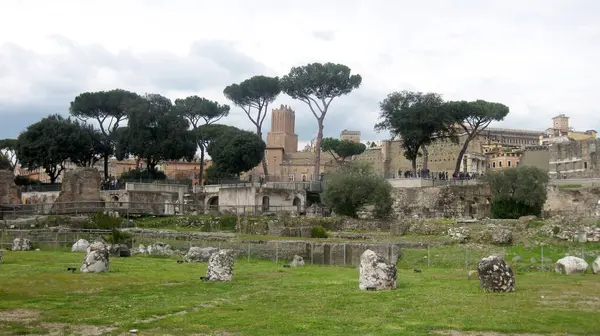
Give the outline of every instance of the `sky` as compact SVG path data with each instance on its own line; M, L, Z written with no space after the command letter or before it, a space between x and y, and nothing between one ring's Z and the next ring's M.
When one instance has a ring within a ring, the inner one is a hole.
M503 103L511 109L505 120L492 126L542 131L551 126L551 117L565 113L576 130L600 129L600 107L593 104L600 82L600 2L592 0L530 0L526 1L434 0L411 1L399 0L306 0L299 2L275 0L169 0L87 0L1 0L0 5L0 138L15 137L29 125L50 114L59 113L67 115L70 101L81 92L120 88L141 93L158 93L173 99L196 95L229 104L222 92L227 85L240 82L254 75L283 76L293 67L315 62L343 63L364 78L360 88L333 101L325 120L325 136L337 137L343 129L360 130L365 141L387 139L388 134L375 132L372 127L378 120L380 102L391 92L405 90L440 93L445 100L485 100ZM281 94L272 106L287 104L296 110L296 131L302 144L315 137L317 129L315 118L305 104ZM226 123L250 130L253 126L240 108L233 106ZM265 131L270 130L270 114L265 123Z

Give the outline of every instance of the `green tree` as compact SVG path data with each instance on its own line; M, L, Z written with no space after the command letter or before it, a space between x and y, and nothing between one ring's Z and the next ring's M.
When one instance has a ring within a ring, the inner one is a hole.
M17 166L19 162L16 153L17 143L17 139L10 139L9 138L0 140L0 152L8 161L10 165L8 169L14 171Z
M333 156L337 163L343 164L347 158L363 153L366 149L366 145L361 143L354 142L349 140L341 140L333 138L323 138L321 147L324 151L328 152Z
M484 177L484 181L490 186L492 197L491 211L494 218L510 218L515 219L521 216L534 215L539 216L547 197L547 187L549 180L547 172L539 168L525 165L522 165L515 168L506 168L501 170L488 172Z
M108 179L108 164L110 155L112 155L116 144L116 140L113 134L127 119L128 114L127 109L131 102L140 99L138 95L132 92L120 89L107 91L89 92L82 93L76 97L70 104L70 114L79 119L86 122L96 122L103 136L102 139L104 151L102 155L104 162L104 176Z
M328 63L313 63L298 67L293 67L288 74L281 79L281 86L283 91L292 98L297 99L307 104L317 121L318 127L318 131L315 146L315 155L314 172L316 178L320 175L321 144L323 137L324 120L333 99L349 93L360 86L362 82L362 78L359 74L351 75L351 69L347 66L342 64Z
M12 168L11 162L9 160L3 153L0 153L0 170L11 170Z
M382 177L375 173L369 164L361 162L351 162L340 167L336 170L325 175L322 197L323 203L332 208L337 214L355 217L357 216L357 210L366 205L373 205L375 218L387 218L391 214L393 201L391 196L392 186Z
M376 131L389 131L393 137L401 137L405 157L411 161L413 173L416 174L416 160L421 155L420 151L437 139L449 138L455 141L452 115L443 108L444 102L440 94L405 91L390 93L380 104L380 116L381 122L375 125Z
M189 161L193 160L196 150L196 138L193 132L189 130L189 124L186 119L177 114L171 101L166 97L156 94L149 94L135 101L129 109L128 122L128 127L117 133L119 143L117 147L117 157L121 159L130 154L140 157L146 162L148 172L155 173L157 164L163 160L178 160L184 158Z
M275 77L270 77L262 76L254 76L238 84L233 84L226 87L223 92L227 99L233 102L233 104L241 108L256 128L256 134L263 140L262 128L263 123L268 111L268 105L274 101L281 92L281 88L279 78ZM265 176L268 176L268 167L263 155L262 163Z
M238 176L234 174L225 173L219 170L219 168L214 164L212 165L206 169L206 177L207 183L208 185L213 184L220 184L222 180L233 180L238 178Z
M76 143L78 131L74 123L69 119L65 119L59 115L51 115L31 125L22 133L18 136L16 152L22 165L29 169L43 168L45 172L49 177L52 183L54 183L63 170L65 161L71 158L78 149Z
M459 153L457 159L454 172L455 176L459 174L463 157L468 148L469 143L479 134L489 126L491 122L503 120L509 112L509 107L499 103L489 102L482 100L476 101L456 101L446 102L444 107L447 111L454 119L454 123L458 125L467 136Z
M74 121L73 145L74 149L70 157L70 160L77 165L81 167L92 167L102 158L104 154L112 150L104 148L108 145L103 140L103 134L92 125L78 122L79 121Z
M232 127L228 127L208 145L207 150L218 170L222 174L230 174L237 175L243 172L250 170L258 165L263 159L266 146L263 140L257 134Z
M203 184L204 163L206 148L210 140L210 132L204 132L208 129L202 126L212 125L228 115L230 110L229 105L222 105L217 102L196 96L190 96L184 99L179 99L175 100L175 109L179 115L188 120L193 130L196 137L197 144L200 149L200 166L199 179Z

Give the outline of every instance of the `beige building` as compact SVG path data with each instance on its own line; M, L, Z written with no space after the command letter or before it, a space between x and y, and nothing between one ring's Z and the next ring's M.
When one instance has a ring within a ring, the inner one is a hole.
M536 131L495 128L487 128L472 140L471 140L461 163L461 172L482 174L487 170L488 164L487 151L496 146L514 148L537 144L542 132ZM412 170L410 161L404 157L401 145L401 140L382 141L380 146L369 148L356 159L372 163L376 171L388 178L398 177L398 173ZM424 167L424 156L417 158L417 170L428 168L431 173L447 172L450 176L454 171L458 154L467 136L466 134L460 134L458 143L454 143L447 140L439 140L428 146L427 167Z
M588 140L597 138L597 132L594 130L587 130L583 132L574 130L573 128L569 126L569 118L565 114L561 114L552 118L552 127L548 128L540 138L539 143L541 145L547 145L557 143L567 143L573 140L577 141Z
M272 110L271 130L267 134L267 138L265 154L269 176L265 177L267 181L276 181L293 182L310 181L316 179L314 175L314 159L315 153L312 151L298 151L298 137L295 133L295 111L290 107L282 104L281 107ZM336 162L329 153L321 152L321 172L324 173L336 166ZM248 178L250 174L254 180L264 175L262 165L259 165L249 172L243 174L242 178Z
M503 146L498 144L492 145L486 145L484 146L488 164L487 169L490 170L499 170L507 168L511 168L519 166L522 157L523 149L519 148Z
M344 129L340 134L340 140L346 140L358 143L360 143L361 137L361 132L359 131L352 131Z

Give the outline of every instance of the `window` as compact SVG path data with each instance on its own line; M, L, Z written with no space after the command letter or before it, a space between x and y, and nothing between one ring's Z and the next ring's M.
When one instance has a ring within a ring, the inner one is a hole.
M492 165L493 168L497 167L496 166L496 162L493 162Z
M302 178L301 176L303 182L306 182L307 180L307 175L306 174L302 174Z
M587 162L584 162L584 169L587 169L588 167L588 166Z
M500 160L499 165L500 169L502 167L502 163Z
M288 175L288 179L290 182L294 182L295 180L295 176L294 174L290 174Z
M509 166L507 167L511 167L511 161L508 161L507 165Z
M516 166L519 166L519 161L516 161Z

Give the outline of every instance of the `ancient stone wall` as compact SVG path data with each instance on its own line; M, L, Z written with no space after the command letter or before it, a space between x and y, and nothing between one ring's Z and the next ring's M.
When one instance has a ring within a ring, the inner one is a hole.
M598 217L598 210L600 199L600 188L596 187L575 189L562 189L557 186L549 186L548 189L547 199L544 205L544 217L550 217L558 215L566 216L589 217Z
M6 170L0 170L0 205L13 204L20 204L20 192L19 188L15 185L14 180L14 175L12 171Z
M94 168L85 168L66 172L63 179L60 193L52 207L52 213L57 214L86 213L92 213L103 210L104 206L104 202L100 193L101 177L101 173Z
M466 217L481 218L489 217L490 209L491 194L489 188L485 185L480 185L454 186L449 186L425 188L395 188L393 191L394 203L393 207L394 213L397 218L462 218Z
M548 147L549 155L549 173L553 176L559 174L563 177L575 178L590 177L600 177L600 159L597 153L597 148L600 143L597 139L587 139L589 140L573 141L562 143L557 143Z

